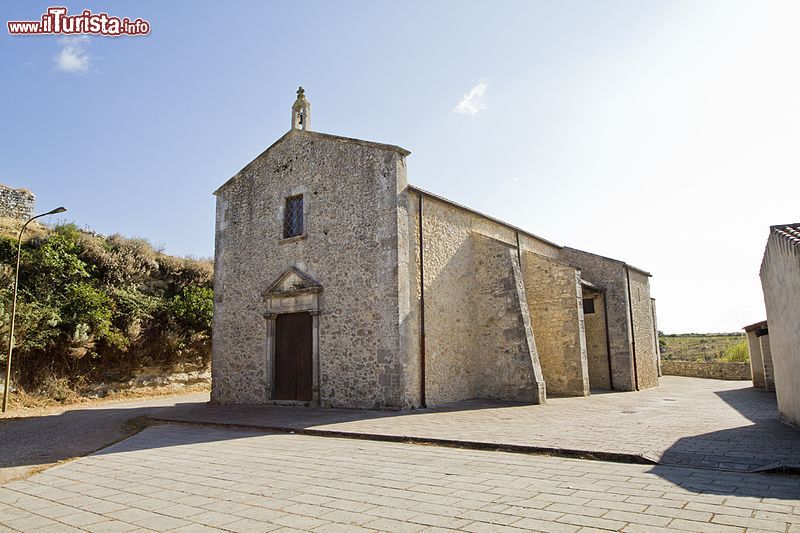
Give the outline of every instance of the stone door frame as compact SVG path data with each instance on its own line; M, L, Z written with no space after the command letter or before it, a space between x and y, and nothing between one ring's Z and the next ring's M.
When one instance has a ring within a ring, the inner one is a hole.
M267 398L270 403L297 405L320 405L320 369L319 336L320 297L323 287L311 277L294 268L290 268L279 277L262 295L265 306L262 316L266 319L266 354L265 361L267 380ZM312 320L312 401L274 400L275 380L275 348L276 320L278 315L305 312L311 314Z

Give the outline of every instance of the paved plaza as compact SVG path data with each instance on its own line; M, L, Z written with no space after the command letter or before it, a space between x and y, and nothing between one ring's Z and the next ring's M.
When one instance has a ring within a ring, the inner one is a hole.
M0 436L22 436L51 461L72 456L74 445L60 442L57 433L86 447L111 436L122 421L137 417L154 418L156 425L97 453L0 486L0 531L205 531L359 531L598 531L655 532L663 530L714 532L772 531L800 533L800 477L757 472L796 465L800 457L800 431L778 421L774 395L751 388L747 382L731 382L666 376L658 388L635 393L604 393L585 398L557 398L538 406L476 401L411 412L366 411L272 406L208 406L205 396L114 404L69 411L42 419L31 417L0 421ZM33 465L38 460L13 449L5 437L1 442L6 470ZM104 436L92 435L96 420Z
M136 530L319 531L523 531L572 532L602 530L652 532L664 530L727 532L758 531L800 532L800 483L797 478L760 474L745 474L663 466L651 466L395 443L162 424L91 456L59 466L25 480L0 486L0 530L39 531L132 531Z
M756 471L760 469L800 466L800 431L781 422L778 417L775 395L752 387L750 382L663 376L659 387L631 393L612 392L595 394L587 398L553 398L543 405L526 405L477 401L460 402L443 408L401 412L262 406L210 406L198 403L189 403L152 411L151 416L165 420L238 425L258 428L303 431L308 433L417 440L444 443L463 443L545 451L561 455L592 456L607 459L649 462L736 471Z

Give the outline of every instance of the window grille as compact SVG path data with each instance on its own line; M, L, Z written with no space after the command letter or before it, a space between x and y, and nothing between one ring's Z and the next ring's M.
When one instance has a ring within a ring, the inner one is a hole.
M284 215L284 238L288 238L300 236L304 234L303 205L303 196L299 195L287 198L286 197Z

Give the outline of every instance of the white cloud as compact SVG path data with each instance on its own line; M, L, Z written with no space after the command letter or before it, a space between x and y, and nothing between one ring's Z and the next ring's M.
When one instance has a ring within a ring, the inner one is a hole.
M86 48L89 43L89 36L76 36L74 37L65 37L58 40L62 47L58 54L54 57L56 64L56 69L65 72L76 74L84 74L89 71L91 64L91 59Z
M465 115L474 116L487 108L485 100L487 87L488 85L486 81L480 81L477 85L472 88L461 100L453 110L453 112Z

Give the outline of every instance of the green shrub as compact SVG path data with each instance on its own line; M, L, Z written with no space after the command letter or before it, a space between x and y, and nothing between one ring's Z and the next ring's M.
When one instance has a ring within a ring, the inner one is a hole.
M111 299L106 293L88 283L76 283L66 286L65 295L61 310L63 323L68 332L72 332L78 325L88 325L88 334L99 340L108 340L112 331L112 325L111 320L112 316Z
M727 348L724 352L720 360L726 362L749 362L749 351L747 341L748 340L744 339L734 345Z
M190 286L184 288L170 300L170 313L175 325L188 331L211 331L213 315L213 290L203 287Z

